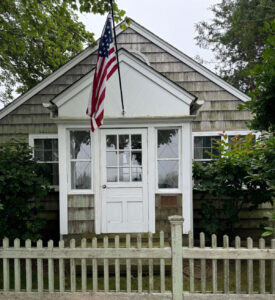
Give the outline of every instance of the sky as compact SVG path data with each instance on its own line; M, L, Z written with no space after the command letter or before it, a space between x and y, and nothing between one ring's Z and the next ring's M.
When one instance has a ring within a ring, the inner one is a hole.
M132 18L134 20L183 52L193 58L199 55L204 61L215 61L213 53L209 50L202 49L197 46L194 38L196 35L195 28L195 24L201 21L210 21L213 15L209 8L211 6L221 2L221 0L144 0L117 0L119 8L125 10L128 17ZM107 15L103 16L83 14L80 16L80 20L85 24L87 29L95 33L95 38L99 38ZM214 64L213 63L205 65L209 68L213 70Z
M214 63L215 61L213 53L209 50L198 48L194 39L196 35L195 28L195 24L201 21L210 21L213 15L209 8L211 6L221 2L221 0L142 0L117 0L119 8L126 11L127 16L131 18L163 39L192 58L199 56L205 61L212 62L212 63L205 65L207 68L214 69ZM95 39L99 38L106 20L106 15L104 16L89 14L79 14L79 20L85 24L87 30L95 33ZM0 109L3 107L0 102Z

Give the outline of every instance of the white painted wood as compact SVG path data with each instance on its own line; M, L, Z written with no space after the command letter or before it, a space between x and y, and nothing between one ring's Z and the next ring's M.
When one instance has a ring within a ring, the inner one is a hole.
M156 148L155 129L152 125L148 127L148 134L147 138L148 142L148 178L147 176L148 184L148 199L150 199L148 202L148 228L149 232L155 233L155 188L156 168Z
M52 293L53 291L54 293L54 263L53 258L49 258L48 261L48 292ZM53 248L53 241L51 240L49 241L48 242L48 251L51 252Z
M171 81L160 74L152 68L141 62L133 55L121 49L119 56L121 74L122 78L127 78L127 85L122 81L125 109L126 113L125 116L133 118L137 117L186 115L190 115L189 106L195 97L187 92ZM90 72L54 99L53 101L58 107L58 118L80 118L89 119L85 114L91 88L91 83L93 80L93 72ZM122 117L120 98L120 92L117 72L107 82L106 94L104 111L105 117Z
M170 216L169 219L171 226L171 240L172 262L172 287L173 299L176 300L180 300L182 299L183 287L183 274L182 269L183 265L182 244L182 226L183 218L179 216Z
M106 129L101 131L101 192L102 214L102 232L105 233L142 232L148 232L148 194L147 171L147 133L146 129L120 129L114 130ZM116 135L119 134L140 134L142 138L142 182L107 182L106 161L106 139L107 135Z
M67 188L68 183L67 160L67 151L66 147L67 143L66 138L67 140L66 130L65 126L59 125L58 128L58 142L59 164L59 203L60 225L60 234L63 235L68 234L68 219Z
M10 288L10 267L9 260L8 258L4 258L3 261L3 290L6 292L8 292ZM3 249L9 248L9 240L8 238L4 238L3 241Z
M43 263L42 259L37 259L37 288L38 292L43 292L44 285L43 278ZM37 244L37 248L41 249L43 248L43 244L42 240L38 240L36 246Z
M193 196L192 185L193 187L192 180L192 127L191 123L184 123L182 126L182 157L181 161L182 179L182 215L184 219L183 228L183 233L187 234L189 231L193 231Z
M26 290L27 292L31 292L32 290L32 262L30 258L26 259ZM31 247L31 240L27 239L25 242L25 247L26 249L30 249Z
M60 292L64 292L65 290L65 267L64 260L65 259L61 258L59 260L59 290ZM60 249L64 249L64 240L60 240L62 241L59 241L59 247Z
M15 292L20 292L21 288L21 272L20 259L16 258L14 260L14 286ZM14 249L18 249L20 252L20 241L19 239L15 239L14 242Z

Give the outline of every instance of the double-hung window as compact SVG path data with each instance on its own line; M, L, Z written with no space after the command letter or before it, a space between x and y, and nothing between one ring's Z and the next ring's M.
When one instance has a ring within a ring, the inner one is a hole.
M70 130L70 160L71 186L71 190L92 190L92 168L91 145L91 139L90 130Z
M216 142L221 140L221 136L218 136L210 135L208 136L194 136L194 159L198 161L211 160L212 158L211 153L215 155L219 153L215 146Z
M179 129L157 129L157 171L158 175L157 176L158 180L157 184L158 190L165 189L179 189L179 174L180 154Z
M53 186L59 186L58 159L58 141L57 136L53 135L30 135L30 146L33 147L33 156L36 161L44 164L45 168L44 169L44 173L49 182Z

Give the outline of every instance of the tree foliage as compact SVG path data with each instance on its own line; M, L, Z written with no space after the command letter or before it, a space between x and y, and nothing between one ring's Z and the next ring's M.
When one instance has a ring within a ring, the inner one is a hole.
M268 23L266 21L265 25L264 30L268 35L261 58L261 63L256 64L253 69L248 72L251 77L252 75L255 79L256 86L254 90L250 93L251 100L240 106L242 108L248 108L253 114L253 119L250 123L250 128L257 130L263 130L273 132L275 131L275 18L272 22Z
M221 3L212 6L211 10L214 14L214 18L208 22L204 21L197 24L196 27L198 34L196 38L198 45L205 48L210 48L215 54L217 61L216 68L222 77L238 88L247 91L255 87L254 75L247 76L247 70L251 70L256 64L262 61L262 54L268 33L262 29L266 21L271 22L275 15L275 2L272 0L222 0Z
M17 93L22 93L31 88L36 84L68 61L82 50L84 45L89 45L94 43L94 38L92 33L86 31L84 24L79 22L75 11L98 13L103 14L110 9L110 2L106 0L69 0L65 1L59 0L1 0L0 9L0 82L3 90L0 95L2 102L7 103L12 100L12 92L16 90ZM114 4L115 16L115 20L120 20L126 12L119 10L116 4Z
M40 236L40 232L45 224L45 221L37 217L38 212L41 208L41 202L46 196L49 191L49 186L47 180L42 176L43 172L43 165L39 164L33 160L30 148L26 144L18 144L1 145L0 148L0 208L0 239L4 238L5 236L11 239L17 238L37 240Z
M233 235L233 224L239 221L239 213L244 207L250 211L256 209L260 203L271 202L274 196L275 178L275 136L268 139L263 138L255 142L252 133L244 138L234 137L232 143L223 140L215 142L220 155L213 155L213 161L206 163L202 163L194 162L193 174L195 182L194 190L202 193L202 195L207 194L218 198L224 215L220 220L220 214L217 214L215 206L213 202L204 202L202 206L202 226L207 233L226 234Z

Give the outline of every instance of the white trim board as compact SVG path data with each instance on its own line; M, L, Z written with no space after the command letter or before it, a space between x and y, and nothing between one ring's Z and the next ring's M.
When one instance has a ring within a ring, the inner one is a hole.
M131 24L129 27L149 40L169 53L207 78L223 88L230 93L238 98L244 102L250 100L250 97L245 94L237 89L203 66L198 63L194 60L186 55L182 52L174 47L151 32L133 20L131 18ZM97 50L98 46L91 48L89 47L76 56L35 86L24 94L20 96L0 111L0 120L4 117L40 91L46 87L61 76L68 71L73 67L93 53ZM124 31L118 24L116 27L116 34L118 35Z

